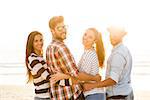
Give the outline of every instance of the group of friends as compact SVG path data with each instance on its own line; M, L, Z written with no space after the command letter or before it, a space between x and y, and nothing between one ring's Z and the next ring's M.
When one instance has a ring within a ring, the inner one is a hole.
M134 100L133 90L131 86L131 79L132 61L132 57L127 47L123 43L123 38L127 33L123 27L110 26L107 30L110 34L110 43L112 44L113 48L107 62L105 79L102 79L100 72L99 74L99 69L103 69L105 60L105 50L102 38L102 34L97 29L92 27L87 29L84 34L82 39L82 43L84 47L84 52L81 57L78 64L76 64L74 58L69 49L64 42L65 38L66 40L67 30L66 26L64 23L64 16L55 16L50 19L49 23L49 27L52 35L52 41L48 46L46 52L46 60L44 59L43 54L43 36L41 32L37 31L32 31L28 36L26 46L26 56L25 60L26 64L28 78L28 82L33 82L35 89L35 95L34 100Z

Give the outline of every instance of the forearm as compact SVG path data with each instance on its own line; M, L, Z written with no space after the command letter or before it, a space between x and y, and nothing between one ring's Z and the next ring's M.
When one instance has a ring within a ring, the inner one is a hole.
M105 87L112 86L116 84L116 82L110 78L107 79L103 81L101 81L97 83L95 83L95 86L100 88L101 87Z
M66 74L65 79L69 79L69 83L70 85L77 84L80 82L77 78L68 74Z
M63 74L63 78L61 79L69 79L70 80L69 83L71 85L80 83L82 81L100 81L101 79L101 78L98 74L94 76L93 75L89 75L89 74L83 72L79 72L77 77L72 76L69 74Z
M61 78L59 78L60 81L66 79L70 80L69 81L69 85L78 84L80 82L76 77L72 76L69 74L62 74L58 76L61 76ZM57 77L56 75L55 78ZM53 77L54 77L54 76L53 75ZM57 78L57 80L58 80L58 79Z
M65 79L69 79L70 80L69 83L70 85L77 84L81 82L81 80L80 80L76 77L72 76L68 74L66 74L65 77ZM84 81L83 79L82 81Z
M83 72L79 72L77 78L78 80L83 81L95 81L95 77L94 76Z
M84 90L86 91L90 90L94 88L98 88L105 87L112 86L116 84L116 82L110 78L106 79L106 80L93 83L85 83L84 86Z

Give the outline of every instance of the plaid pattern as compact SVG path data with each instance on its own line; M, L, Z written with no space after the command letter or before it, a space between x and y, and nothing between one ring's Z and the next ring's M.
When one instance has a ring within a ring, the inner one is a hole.
M74 60L73 57L70 52L66 45L62 42L54 40L53 40L51 44L48 47L46 53L46 57L48 66L52 73L53 74L55 74L57 72L62 72L66 74L70 74L72 76L77 76L78 72L78 69L77 68ZM80 85L78 84L79 85L75 85L69 86L71 85L63 86L62 86L58 83L62 83L59 81L55 84L50 82L51 88L51 96L53 100L67 100L71 98L73 96L75 100L81 93L82 89ZM69 83L69 80L61 80L61 81L66 82L68 81Z

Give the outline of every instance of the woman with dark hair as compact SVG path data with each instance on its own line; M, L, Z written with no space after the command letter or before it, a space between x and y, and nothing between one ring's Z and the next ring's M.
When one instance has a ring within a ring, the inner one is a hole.
M26 58L25 58L27 70L28 80L27 84L28 83L32 81L33 81L35 88L35 95L34 100L50 100L50 96L51 92L49 91L50 89L50 76L51 74L48 68L47 67L46 61L43 58L43 36L40 32L36 31L34 31L30 33L27 40L26 49ZM58 73L60 74L55 75L59 77L59 79L65 79L67 78L68 80L68 76L62 73Z

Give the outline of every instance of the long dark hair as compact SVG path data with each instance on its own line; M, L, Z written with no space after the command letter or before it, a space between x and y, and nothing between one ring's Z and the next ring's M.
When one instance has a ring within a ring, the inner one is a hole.
M33 44L34 38L36 35L42 35L40 32L36 31L32 31L29 35L27 39L26 48L26 55L25 59L27 71L27 75L28 79L27 83L31 82L33 79L33 77L28 66L29 60L28 62L28 58L32 52L33 54L34 52Z

